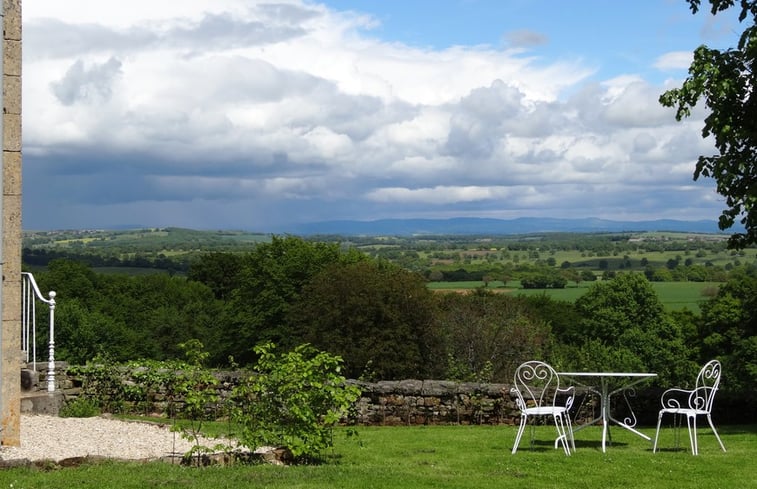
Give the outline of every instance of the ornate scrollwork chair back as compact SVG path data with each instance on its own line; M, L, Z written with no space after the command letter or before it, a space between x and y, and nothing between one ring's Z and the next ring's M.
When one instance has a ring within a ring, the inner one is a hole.
M705 416L723 451L726 451L711 418L711 413L715 395L719 387L721 375L721 363L716 360L711 360L702 367L698 375L693 389L686 389L672 388L665 391L661 397L662 408L659 412L656 433L652 451L657 452L657 445L662 419L665 414L671 414L675 416L686 416L692 454L698 455L697 425L696 421L698 416Z
M520 424L512 451L515 454L530 416L549 416L553 418L558 433L558 437L555 443L555 449L560 442L567 456L575 449L569 410L573 403L574 387L561 388L559 376L549 364L539 361L529 361L520 365L516 370L514 378L514 386L510 391L515 397L516 404L521 413Z

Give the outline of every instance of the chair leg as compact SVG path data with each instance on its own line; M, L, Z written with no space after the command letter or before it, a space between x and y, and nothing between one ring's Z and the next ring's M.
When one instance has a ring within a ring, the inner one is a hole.
M655 453L657 449L657 446L660 429L662 419L663 415L663 412L660 412L658 416L658 421L653 446L653 453Z
M693 455L698 455L697 427L696 424L696 416L687 416L687 422L690 441Z
M516 437L512 451L512 454L515 454L519 445L522 436L526 426L527 420L527 416L521 414L520 425Z
M556 446L558 441L562 443L566 455L570 455L570 448L568 443L567 436L565 429L563 416L556 413L553 417L558 434L558 438L555 443Z
M571 444L573 452L577 451L576 450L574 434L572 428L572 422L568 413L566 411L566 415L568 430L570 436Z
M727 451L726 450L722 441L717 431L714 426L713 422L712 422L710 414L707 414L707 419L709 424L719 443L721 448L725 453Z

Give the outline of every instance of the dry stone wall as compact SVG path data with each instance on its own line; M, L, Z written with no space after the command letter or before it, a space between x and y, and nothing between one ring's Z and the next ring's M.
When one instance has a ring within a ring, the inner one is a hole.
M469 383L439 380L411 380L367 382L352 380L347 381L360 387L362 394L354 409L351 421L363 425L412 425L435 424L514 424L519 420L519 414L513 398L509 393L511 385L503 384ZM55 380L57 396L63 402L76 398L81 390L81 380L68 372L65 362L56 362ZM226 399L244 373L237 371L217 371L216 375L219 381L218 388L219 399ZM37 365L37 374L24 381L27 391L43 390L46 385L47 365ZM155 411L161 411L166 407L159 392L153 398Z
M403 380L399 381L382 381L371 383L352 381L358 384L362 391L362 395L356 407L357 423L363 425L410 425L433 424L513 424L519 416L514 400L509 394L510 386L506 384L465 383L437 380Z
M510 384L456 382L444 380L408 380L368 382L353 380L347 381L360 387L362 394L355 407L348 422L364 425L389 426L449 424L482 425L518 424L520 415L510 391ZM663 389L658 386L649 386L629 393L628 399L621 395L614 396L612 410L617 419L624 419L628 416L635 416L637 423L642 426L654 425L660 405L660 395ZM744 423L757 422L754 413L745 413L741 407L752 402L748 394L745 399L726 392L719 393L714 408L713 417L720 423ZM584 389L578 389L571 415L574 422L583 423L596 418L599 412L599 402L596 395ZM63 402L75 398L81 390L81 380L70 374L64 362L56 362L56 398ZM247 373L239 371L217 371L219 399L227 399L231 391ZM30 391L46 389L46 366L37 365L38 371ZM154 412L162 412L167 405L159 393L153 396ZM43 405L46 414L54 414L54 407L29 400L27 406ZM222 414L220 406L214 406L209 409ZM629 403L633 408L633 413L628 409Z

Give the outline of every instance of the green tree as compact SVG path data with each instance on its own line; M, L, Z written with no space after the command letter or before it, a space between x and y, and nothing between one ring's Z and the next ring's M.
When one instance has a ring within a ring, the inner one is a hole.
M691 111L702 98L710 114L705 118L702 133L703 138L713 136L718 154L699 157L694 174L694 181L701 176L715 179L718 193L725 197L727 208L723 210L719 219L719 227L723 230L730 229L738 218L746 232L734 232L729 239L729 248L742 248L757 242L757 102L755 62L757 55L757 0L739 0L738 5L740 22L751 21L740 36L737 47L721 51L702 45L695 50L688 77L680 88L671 89L662 94L659 100L663 106L676 108L676 120L691 116ZM734 6L735 0L709 0L711 13L715 15ZM701 0L687 0L694 15L700 8Z
M446 378L465 381L479 381L510 382L517 366L524 361L535 358L542 358L546 355L550 341L550 329L546 321L535 313L536 299L498 294L478 288L473 294L442 294L438 297L439 309L437 316L441 335L445 338L447 365Z
M753 389L757 382L757 273L752 269L745 272L737 273L725 284L721 286L716 296L701 305L701 319L700 334L702 345L702 362L716 357L723 363L724 388L735 391Z
M253 374L242 380L232 393L232 419L241 426L239 437L242 444L253 450L264 445L283 446L288 448L297 460L303 462L314 461L323 450L333 446L333 427L345 417L353 404L360 397L360 390L357 386L348 384L341 372L342 359L306 344L298 346L291 352L277 354L273 343L264 343L255 348L258 359Z
M572 334L571 343L582 346L576 356L578 362L584 362L576 368L623 369L643 369L657 373L661 384L677 383L692 376L696 366L691 350L686 344L684 330L664 310L663 306L650 282L640 273L621 273L611 280L594 284L587 293L577 299L575 303L576 309L581 318Z
M106 354L117 362L141 358L161 360L182 357L182 352L176 347L177 343L194 338L202 338L217 357L221 348L220 336L226 333L221 315L221 303L217 301L208 287L198 282L189 282L182 277L172 277L165 274L134 276L119 274L96 274L86 265L66 260L57 260L50 263L49 271L38 273L40 286L58 291L56 311L56 357L61 360L82 363L97 354ZM47 318L45 310L38 318L38 322Z
M238 275L242 267L242 258L240 254L217 252L203 254L191 264L187 276L189 280L201 282L210 287L217 299L225 300L229 298L232 292L238 286Z
M79 299L71 298L56 304L56 311L55 330L56 334L55 355L57 359L62 359L73 365L83 365L88 361L107 350L106 343L110 339L102 336L109 328L105 327L106 319L92 314L80 303Z
M363 261L357 263L335 264L326 268L305 286L299 301L293 306L290 317L292 328L300 334L305 342L343 358L347 375L356 379L367 371L381 379L428 378L436 375L432 367L438 364L439 353L438 336L434 329L434 302L424 280L420 275L385 262Z
M354 262L367 259L367 257L355 251L342 252L338 243L312 242L292 236L282 237L274 236L271 242L257 245L254 250L243 256L241 269L237 275L237 283L227 302L225 350L243 365L254 361L253 347L264 341L271 341L285 349L291 348L303 342L299 332L287 328L286 319L290 308L298 299L303 288L312 278L329 265L341 262Z
M55 290L59 299L74 298L81 300L84 305L88 306L99 297L98 290L98 275L86 264L79 262L61 258L49 262L46 273L35 273L35 277L41 290L46 296L48 291Z
M596 281L597 279L596 275L591 271L589 270L582 270L581 273L581 278L583 281L592 282Z

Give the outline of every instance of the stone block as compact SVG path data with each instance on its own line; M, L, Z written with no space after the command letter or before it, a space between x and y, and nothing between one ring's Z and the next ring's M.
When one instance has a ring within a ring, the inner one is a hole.
M4 151L11 151L20 152L22 149L22 138L21 115L17 114L5 113L7 114L3 114L3 138L4 136L3 147Z
M21 195L2 195L4 225L3 230L4 234L2 238L3 252L3 258L5 262L17 260L20 262L21 258L21 240L22 236L21 229ZM13 276L6 274L6 279Z
M4 75L20 77L22 73L22 41L14 41L6 40L3 46L3 51L5 55L3 69ZM21 97L20 91L16 96Z
M12 40L21 41L22 37L22 29L21 0L3 0L3 6L5 15L3 28L5 40Z
M22 153L18 152L4 152L3 157L3 195L21 195L22 189Z
M423 395L438 396L453 395L458 392L459 386L459 382L450 381L428 380L423 383Z
M20 76L8 76L7 74L3 76L3 104L5 113L20 115L21 113L22 102L21 97L21 85L22 81Z
M397 392L410 395L420 395L423 390L423 381L414 379L400 380L396 386Z
M37 392L37 393L22 396L21 401L21 413L30 414L57 416L64 401L62 393L58 392Z
M2 307L2 322L10 329L14 328L14 325L18 325L19 332L21 328L21 307ZM3 300L4 304L21 304L21 287L17 286L11 287L7 280L3 284ZM4 268L2 272L8 276L8 270ZM20 339L18 342L20 350Z

